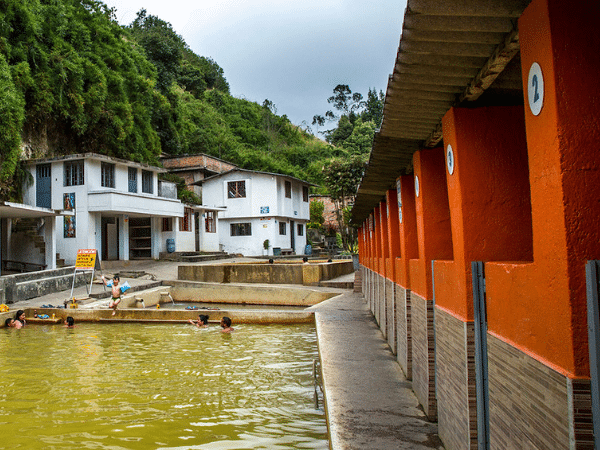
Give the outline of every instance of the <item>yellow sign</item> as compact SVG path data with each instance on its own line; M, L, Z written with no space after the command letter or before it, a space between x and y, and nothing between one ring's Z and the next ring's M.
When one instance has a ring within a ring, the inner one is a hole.
M76 264L76 270L94 270L96 261L97 253L96 249L79 249L77 253Z

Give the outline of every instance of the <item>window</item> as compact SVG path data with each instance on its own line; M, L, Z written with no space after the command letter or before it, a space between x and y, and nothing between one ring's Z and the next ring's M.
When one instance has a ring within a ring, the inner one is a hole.
M75 161L69 161L64 163L64 186L69 186L84 185L84 160L77 160Z
M307 186L303 186L302 190L303 194L303 201L305 202L309 202L309 189Z
M184 208L184 217L180 219L179 231L183 231L188 232L192 231L191 226L191 217L193 212L192 209L188 208Z
M142 170L142 192L144 193L153 194L153 173L149 171Z
M297 227L297 235L299 236L303 236L304 232L304 228L303 224L298 224Z
M216 231L216 212L212 211L208 211L206 212L205 223L205 232L208 233L215 233Z
M286 235L286 223L284 222L280 222L279 225L279 234L282 235Z
M233 223L235 224L231 224L231 236L250 236L251 234L251 224L249 223Z
M115 165L113 164L102 162L101 165L101 187L115 188Z
M245 181L233 181L228 183L228 198L245 198L246 196Z
M173 231L173 223L172 218L168 217L169 218L163 218L162 223L162 232L169 232Z
M285 181L285 197L287 198L291 198L291 182L289 181Z
M137 193L137 169L129 166L128 171L128 191L132 193Z

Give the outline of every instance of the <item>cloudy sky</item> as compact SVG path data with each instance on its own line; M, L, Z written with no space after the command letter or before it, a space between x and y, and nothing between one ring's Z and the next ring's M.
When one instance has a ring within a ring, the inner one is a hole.
M326 101L337 84L348 84L353 92L360 92L366 97L369 88L386 91L388 76L392 71L399 42L406 0L380 0L369 2L360 0L103 0L109 7L115 7L118 20L122 25L131 23L140 9L145 8L149 14L171 23L175 31L180 34L195 53L212 58L221 66L230 85L232 95L261 103L267 98L276 105L278 115L286 114L294 124L301 125L304 120L310 124L315 114L323 114L331 107Z

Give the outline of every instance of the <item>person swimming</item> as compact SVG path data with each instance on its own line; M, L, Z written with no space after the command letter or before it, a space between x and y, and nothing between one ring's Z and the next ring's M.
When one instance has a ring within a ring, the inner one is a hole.
M22 328L26 325L25 316L25 312L22 310L18 310L16 313L14 321L14 327L18 329Z
M221 318L220 324L222 328L221 331L223 333L230 333L235 330L231 326L232 322L231 318L225 316Z
M189 320L190 323L195 325L200 328L207 328L208 326L208 318L210 318L206 315L200 314L197 321L190 319Z
M5 327L10 328L15 328L15 323L14 325L15 320L14 319L9 317L5 321Z
M74 323L74 319L72 316L68 316L65 321L65 327L72 328L75 326Z

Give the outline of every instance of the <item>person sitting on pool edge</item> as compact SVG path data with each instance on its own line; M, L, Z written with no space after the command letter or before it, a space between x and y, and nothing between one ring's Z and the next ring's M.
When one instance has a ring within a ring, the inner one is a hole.
M200 328L207 328L208 326L208 318L210 318L206 315L200 314L197 321L195 321L191 319L188 320L190 323L195 325Z
M121 300L121 296L122 292L119 286L120 278L118 275L113 275L113 282L111 288L111 299L108 306L113 309L112 315L115 315L117 307ZM102 280L105 285L107 285L106 277L102 276Z
M229 333L235 330L231 326L232 322L230 318L226 316L223 316L220 322L221 328L222 326L221 332L224 333Z

